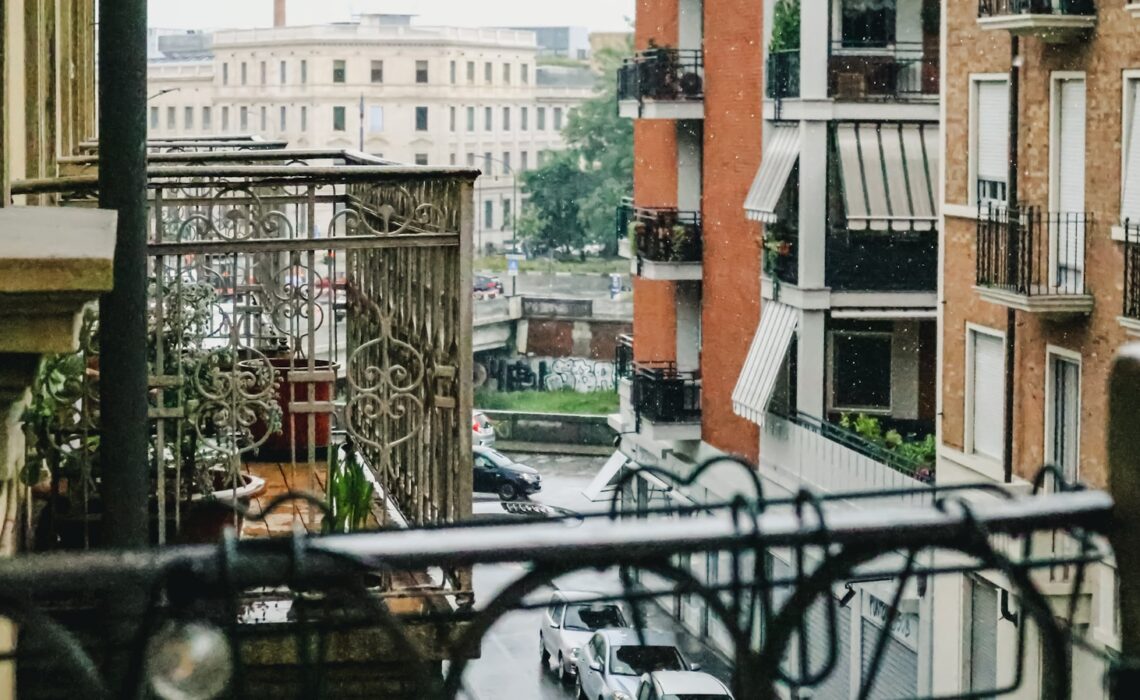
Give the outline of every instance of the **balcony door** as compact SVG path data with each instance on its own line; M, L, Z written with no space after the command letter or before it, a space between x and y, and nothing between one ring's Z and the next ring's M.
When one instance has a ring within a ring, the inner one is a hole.
M1083 78L1060 78L1055 80L1053 94L1055 124L1053 131L1053 212L1050 220L1052 285L1056 294L1079 294L1084 292L1085 206L1085 142L1086 120L1086 86Z
M1048 359L1048 387L1046 409L1047 462L1058 467L1067 482L1075 482L1078 476L1080 425L1080 357L1071 356L1067 353L1050 352Z

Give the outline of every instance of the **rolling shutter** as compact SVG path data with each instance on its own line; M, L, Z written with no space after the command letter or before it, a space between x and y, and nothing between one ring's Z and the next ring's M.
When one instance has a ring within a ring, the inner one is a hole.
M826 698L845 699L850 698L851 630L852 611L849 607L836 607L836 652L835 663L829 675L813 689L812 697L822 700ZM807 632L809 645L809 672L815 674L820 672L828 659L830 640L830 634L826 601L818 601L809 608ZM837 605L836 600L829 603Z
M1129 84L1131 91L1131 104L1132 108L1129 131L1129 139L1126 145L1125 173L1123 173L1124 185L1121 212L1122 221L1140 224L1140 80L1131 80Z
M970 617L968 673L969 681L969 690L976 691L992 690L997 688L997 626L998 592L996 587L973 578L967 579L970 589Z
M979 81L977 85L978 108L977 121L977 179L1005 182L1008 176L1008 136L1009 102L1008 83L1004 81Z
M971 330L972 364L972 409L970 418L972 425L972 451L995 459L1001 459L1003 454L1004 398L1004 344L1001 338Z
M861 656L863 685L870 683L869 671L880 636L886 633L888 638L874 681L872 690L867 697L873 699L891 699L916 697L917 693L918 659L917 652L881 628L863 618L861 634Z
M1085 158L1086 92L1084 79L1060 80L1059 87L1059 152L1057 162L1057 205L1064 223L1058 227L1056 239L1056 283L1070 291L1083 288L1083 279L1085 234L1083 222L1068 215L1083 213L1085 206Z

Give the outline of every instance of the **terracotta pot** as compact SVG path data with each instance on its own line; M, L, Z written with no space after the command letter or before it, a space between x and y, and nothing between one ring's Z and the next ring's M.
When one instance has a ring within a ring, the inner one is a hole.
M310 450L309 425L311 419L314 428L312 448L317 459L325 460L331 440L331 413L294 413L292 409L293 403L310 401L309 387L312 387L312 402L330 402L334 397L336 381L290 381L290 374L308 372L309 364L307 360L283 358L270 358L269 362L277 374L276 399L282 413L280 431L266 435L269 426L260 420L251 427L253 439L259 443L264 436L265 440L257 454L258 459L289 460L295 453L297 460L308 460ZM339 368L337 363L316 359L313 363L316 371L331 371L334 375ZM256 366L256 361L250 361L249 365Z

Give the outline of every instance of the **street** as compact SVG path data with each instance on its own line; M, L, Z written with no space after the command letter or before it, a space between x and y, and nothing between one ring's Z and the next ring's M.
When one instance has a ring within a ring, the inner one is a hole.
M470 663L463 679L469 698L483 700L502 698L539 698L552 700L572 697L573 688L560 686L553 673L541 668L538 637L543 611L537 609L512 612L502 617L483 638L482 657ZM543 491L530 500L580 512L598 511L608 508L608 502L591 503L581 493L607 458L513 453L511 458L538 469L543 479ZM520 564L477 566L473 574L477 608L487 605L500 590L526 573L526 569ZM617 594L621 589L616 568L604 571L584 571L558 578L554 584L560 589L596 591ZM726 664L685 633L681 646L689 661L701 664L704 670L728 682L730 672ZM653 606L646 608L650 629L683 633L672 619ZM533 598L537 602L545 601L550 596L550 589L537 592ZM477 494L476 501L496 498Z

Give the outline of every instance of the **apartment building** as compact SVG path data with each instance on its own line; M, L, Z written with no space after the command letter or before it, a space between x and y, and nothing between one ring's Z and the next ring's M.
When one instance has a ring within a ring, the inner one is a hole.
M300 148L352 148L395 161L423 165L475 166L484 172L477 184L477 248L500 247L514 238L513 220L520 205L516 174L543 165L549 153L563 148L561 132L575 106L593 95L594 76L584 67L568 78L564 68L552 72L536 62L539 50L533 31L416 26L407 15L362 15L353 22L314 26L280 26L262 29L219 31L208 37L206 56L187 52L185 37L160 37L160 46L173 48L169 59L151 62L148 75L153 96L148 115L151 138L220 134L255 134Z
M1089 2L988 0L948 5L943 24L945 55L945 180L943 233L939 482L981 480L1027 486L1043 464L1053 464L1066 479L1106 486L1107 380L1112 357L1140 328L1140 279L1137 275L1140 203L1140 7L1122 1ZM937 689L947 692L982 690L1009 684L1016 667L1017 611L1002 579L962 576L937 587L940 637ZM1119 629L1112 561L1090 569L1079 628L1094 649L1118 649ZM1104 665L1084 648L1072 648L1073 698L1105 697L1099 679ZM1039 643L1030 633L1023 698L1041 696ZM971 655L983 646L997 650L994 662L968 672ZM1058 538L1037 544L1045 553L1064 552L1070 543ZM1043 582L1070 582L1073 572L1062 566Z

